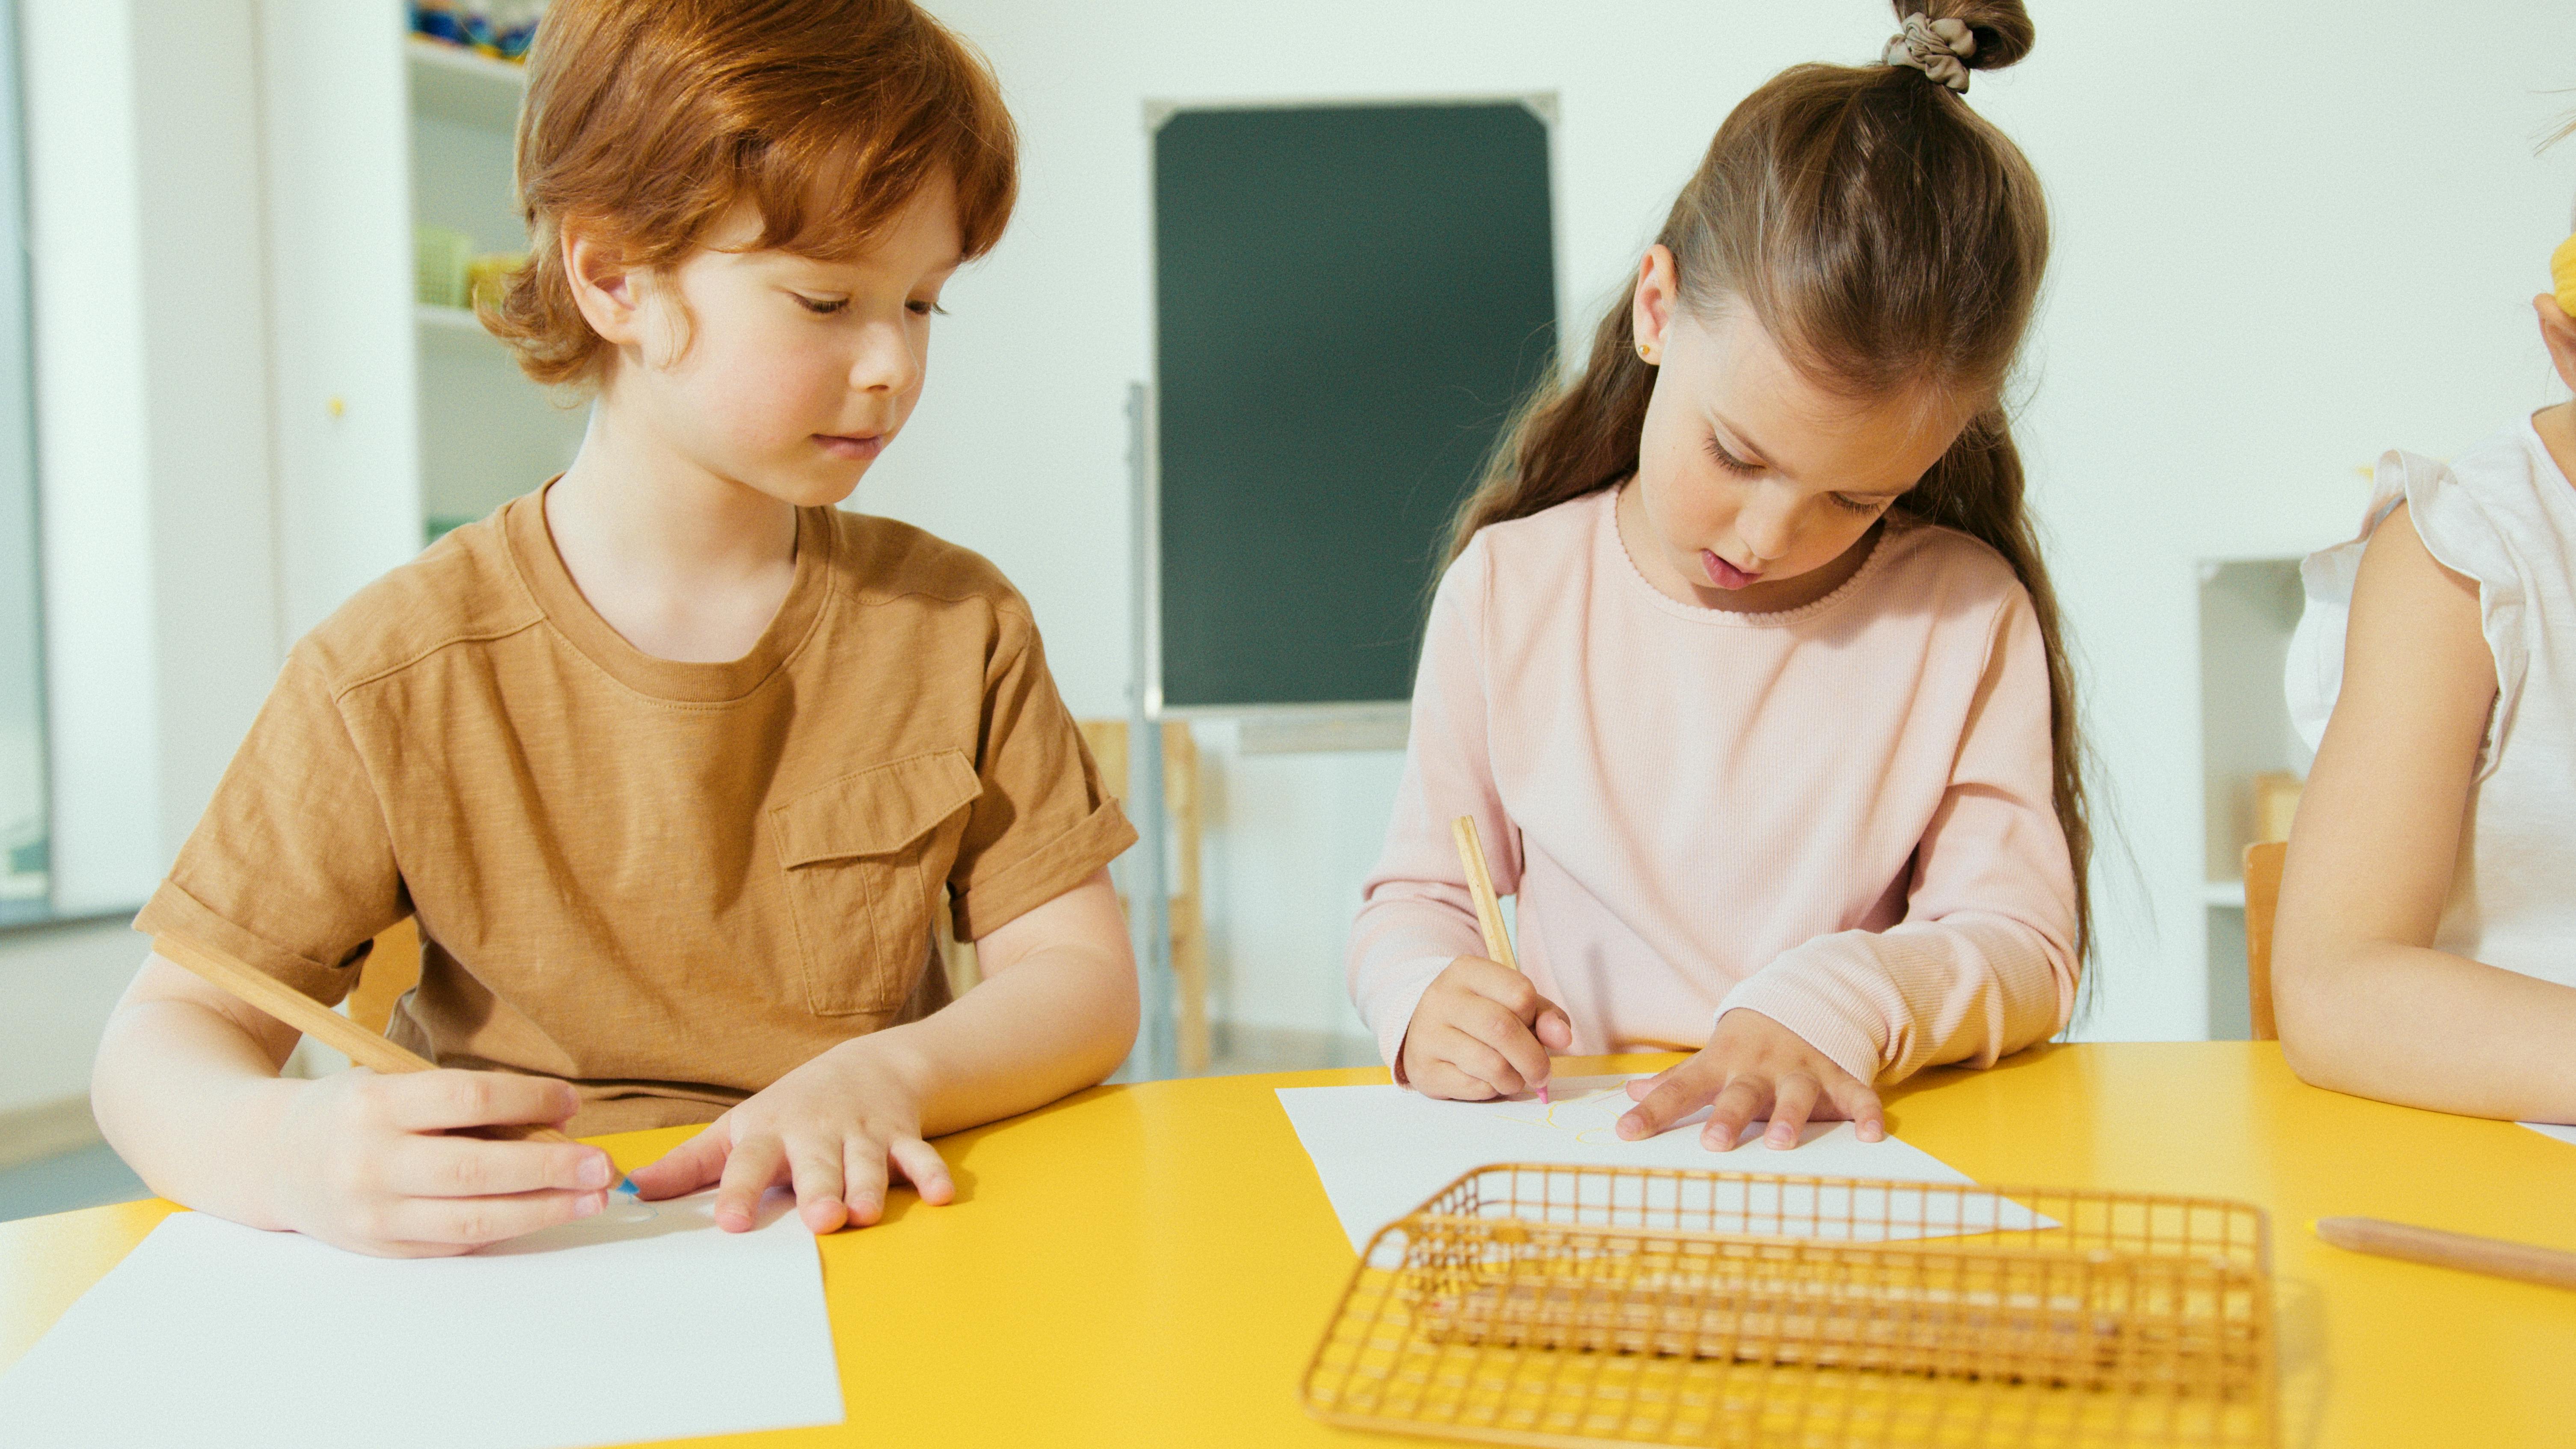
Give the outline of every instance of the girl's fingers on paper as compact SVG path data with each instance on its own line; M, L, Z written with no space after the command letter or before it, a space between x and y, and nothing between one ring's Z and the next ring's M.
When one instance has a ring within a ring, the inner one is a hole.
M569 1084L555 1079L517 1074L449 1069L376 1076L358 1088L368 1106L388 1128L410 1132L440 1131L496 1125L557 1124L569 1119L579 1108L578 1095Z
M1877 1142L1885 1137L1884 1110L1880 1099L1871 1086L1854 1079L1847 1079L1828 1088L1828 1095L1839 1116L1855 1123L1855 1136L1862 1142Z
M1656 1089L1668 1080L1688 1062L1664 1069L1648 1077L1630 1079L1623 1086L1632 1101L1643 1101Z
M735 1142L725 1161L712 1214L719 1227L730 1232L747 1231L756 1225L757 1205L763 1193L785 1175L787 1166L783 1144L774 1136L762 1134Z
M836 1231L857 1217L857 1200L864 1182L854 1175L845 1182L843 1155L830 1144L798 1142L787 1144L784 1150L800 1219L816 1236Z
M848 1214L851 1225L862 1228L869 1227L882 1220L888 1181L887 1148L864 1134L853 1134L845 1144L844 1153L848 1183Z
M640 1197L649 1200L661 1200L693 1193L720 1179L731 1147L731 1126L728 1118L721 1118L658 1160L629 1175Z
M460 1198L511 1194L544 1189L579 1191L604 1190L615 1183L614 1169L606 1153L595 1147L543 1142L505 1142L445 1135L411 1135L398 1140L388 1163L385 1180L388 1190L407 1196Z
M1615 1131L1624 1140L1640 1140L1657 1134L1707 1101L1710 1089L1695 1076L1669 1072L1654 1078L1636 1106L1618 1120ZM1632 1095L1636 1095L1634 1088L1641 1084L1631 1083Z
M1711 1115L1701 1134L1703 1146L1715 1151L1731 1151L1738 1144L1747 1126L1765 1115L1773 1095L1768 1080L1750 1075L1733 1076L1711 1102Z
M1812 1115L1822 1091L1822 1084L1810 1074L1793 1070L1780 1079L1775 1090L1767 1128L1763 1140L1766 1147L1773 1149L1787 1149L1799 1145L1804 1128Z
M897 1138L888 1151L895 1165L925 1203L943 1205L953 1201L955 1193L953 1179L938 1148L919 1138Z
M599 1213L605 1204L605 1191L542 1191L474 1198L398 1198L385 1213L380 1236L388 1244L451 1244L470 1248L496 1242Z

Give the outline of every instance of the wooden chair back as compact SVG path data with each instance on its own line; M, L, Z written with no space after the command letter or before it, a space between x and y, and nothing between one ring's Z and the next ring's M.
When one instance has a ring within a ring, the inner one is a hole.
M2248 987L2252 1037L2261 1042L2278 1040L2272 993L2272 943L2287 842L2271 841L2248 845L2243 854Z
M1187 1074L1205 1071L1211 1059L1207 947L1200 865L1204 807L1196 745L1186 723L1174 720L1162 723L1165 811L1172 827L1174 848L1167 919L1170 954L1178 997L1177 1044L1180 1069ZM1127 787L1129 757L1127 720L1111 718L1079 720L1078 725L1111 794L1123 798ZM1139 831L1153 827L1139 819L1133 822Z
M348 1017L374 1034L385 1034L391 1013L402 997L420 982L422 947L415 919L407 917L377 937L372 950L362 964L360 979L345 1002Z

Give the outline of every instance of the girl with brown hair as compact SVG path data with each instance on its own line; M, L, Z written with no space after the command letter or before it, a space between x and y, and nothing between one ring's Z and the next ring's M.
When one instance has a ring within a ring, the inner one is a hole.
M1970 74L2013 64L2032 48L2033 26L2017 0L1896 0L1901 29L1876 66L1795 66L1731 113L1596 337L1583 375L1533 399L1460 518L1423 647L1406 772L1384 856L1366 887L1348 964L1353 996L1399 1078L1434 1096L1478 1099L1530 1091L1547 1080L1550 1051L1684 1050L1689 1061L1632 1087L1621 1135L1645 1137L1713 1105L1703 1142L1725 1150L1763 1118L1771 1146L1796 1145L1809 1119L1848 1118L1865 1141L1884 1134L1874 1085L1935 1063L1992 1060L2062 1030L2074 1006L2086 933L2087 833L2069 669L2001 397L2040 287L2049 237L2040 184L2019 149L1966 103ZM1523 976L1484 958L1449 824L1474 816L1504 892L1517 894Z

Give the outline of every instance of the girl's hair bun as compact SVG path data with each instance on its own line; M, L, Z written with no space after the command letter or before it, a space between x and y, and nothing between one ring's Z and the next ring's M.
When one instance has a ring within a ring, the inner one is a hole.
M2017 0L1892 0L1900 24L1907 16L1920 15L1929 21L1956 20L1966 24L1975 38L1974 54L1960 59L1969 70L1998 70L2015 64L2028 54L2035 41L2035 28L2024 6Z

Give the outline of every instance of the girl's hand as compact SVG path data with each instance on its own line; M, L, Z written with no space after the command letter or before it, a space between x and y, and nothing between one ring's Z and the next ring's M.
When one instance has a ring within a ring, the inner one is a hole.
M1655 1135L1705 1104L1714 1108L1700 1136L1705 1148L1731 1151L1750 1122L1769 1118L1763 1144L1774 1149L1794 1148L1809 1120L1853 1120L1859 1141L1876 1142L1885 1136L1882 1105L1871 1086L1847 1073L1789 1028L1753 1010L1738 1008L1723 1013L1708 1045L1684 1062L1653 1077L1628 1083L1627 1091L1640 1104L1621 1117L1615 1128L1622 1139L1635 1140Z
M715 1181L721 1186L712 1211L719 1226L735 1233L754 1227L756 1205L767 1189L783 1182L793 1186L802 1222L815 1234L877 1223L882 1217L890 1177L896 1173L913 1184L924 1203L946 1204L955 1192L941 1155L920 1136L922 1093L877 1037L848 1041L812 1059L724 1114L688 1142L630 1177L643 1199L664 1199L694 1192Z
M290 1090L276 1125L275 1218L286 1226L344 1249L385 1257L449 1256L599 1212L616 1175L607 1153L593 1146L447 1135L458 1130L505 1125L561 1125L579 1108L578 1095L564 1081L507 1073L448 1070L386 1075L359 1068L309 1082L262 1084Z
M1524 974L1485 958L1459 957L1444 968L1417 1004L1399 1054L1409 1083L1428 1097L1479 1101L1531 1091L1549 1080L1549 1051L1569 1048L1572 1037L1570 1020L1561 1008L1543 998Z

